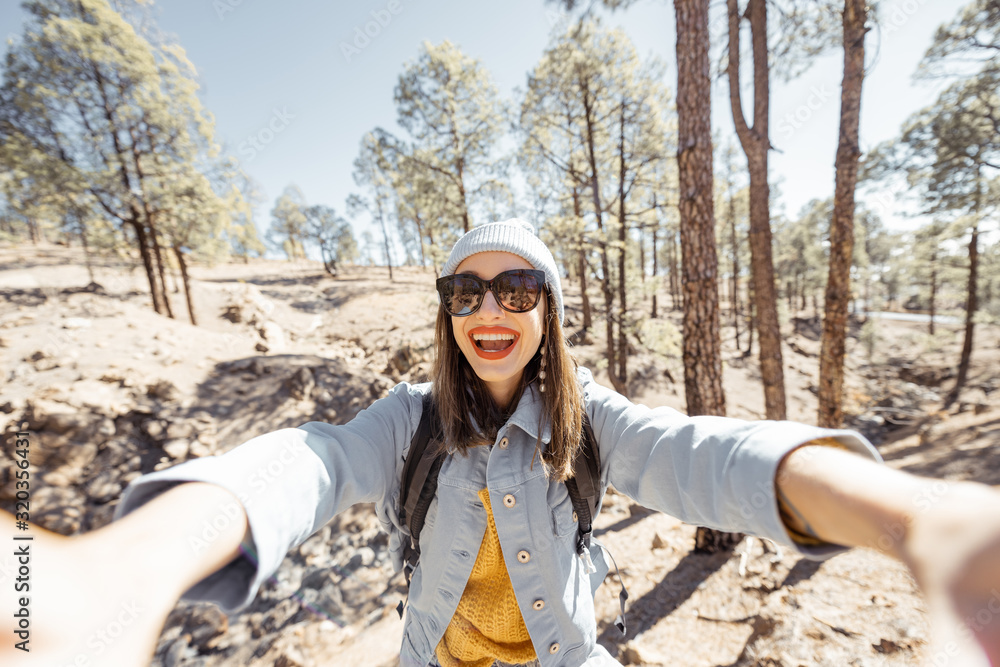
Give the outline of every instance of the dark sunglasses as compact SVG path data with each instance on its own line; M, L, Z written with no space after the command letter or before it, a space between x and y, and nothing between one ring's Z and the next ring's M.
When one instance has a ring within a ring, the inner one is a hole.
M437 278L436 285L441 302L448 314L457 317L469 316L478 311L482 304L487 290L493 294L501 308L510 312L519 313L527 312L536 307L545 284L545 275L543 271L532 269L516 269L499 273L491 280L486 280L470 274L457 274Z

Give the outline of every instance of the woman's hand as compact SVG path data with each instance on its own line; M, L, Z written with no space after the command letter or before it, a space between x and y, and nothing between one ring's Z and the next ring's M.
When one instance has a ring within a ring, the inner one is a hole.
M993 665L1000 665L1000 493L984 485L923 478L899 471L836 448L820 446L804 446L787 455L781 465L775 482L789 528L837 545L870 547L898 558L908 566L926 595L933 636L924 665L966 667L986 665L986 655Z
M107 528L77 538L67 538L34 526L27 531L14 533L15 518L3 511L0 516L3 549L0 564L3 581L0 585L0 614L6 627L12 618L20 633L3 632L4 641L0 648L0 664L30 667L41 665L56 667L110 665L133 666L149 664L166 617L176 602L163 587L145 577L141 565L129 560L127 545L118 543Z
M217 486L193 483L174 487L119 521L82 536L66 538L32 525L28 531L16 531L14 517L0 511L0 618L4 618L0 656L0 665L19 667L136 667L150 663L166 618L186 589L238 556L239 545L247 529L246 514L233 496ZM219 518L226 515L229 521L210 544L200 540L195 550L191 538L199 536L204 522ZM8 631L10 621L24 628L21 636ZM26 652L15 645L23 641Z
M927 664L969 665L978 663L973 656L979 656L979 643L992 665L1000 665L1000 493L986 486L970 483L946 483L938 481L931 487L940 493L927 495L930 502L921 512L915 512L901 544L901 558L910 568L927 597L935 636L934 647L927 657Z

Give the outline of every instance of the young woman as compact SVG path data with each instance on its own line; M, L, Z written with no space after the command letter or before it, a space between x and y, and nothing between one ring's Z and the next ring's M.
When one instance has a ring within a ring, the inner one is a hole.
M1 646L3 664L146 664L166 615L180 597L213 601L230 612L248 603L290 550L355 502L374 502L398 566L407 535L397 508L403 462L429 391L439 414L448 452L420 539L422 555L411 580L400 658L402 666L507 665L618 665L597 642L592 595L608 570L600 548L578 554L576 519L567 487L585 413L592 425L601 463L601 491L610 484L639 503L695 524L756 534L787 544L809 557L824 557L850 546L871 546L906 562L928 596L936 627L963 636L941 639L947 664L974 664L984 649L1000 662L1000 563L1000 494L977 484L932 482L878 465L878 454L859 434L786 422L751 422L715 417L688 417L669 409L647 409L600 385L570 358L563 335L564 309L559 274L552 256L527 223L516 219L475 228L456 243L438 281L437 354L431 384L401 384L345 425L314 423L257 437L221 456L196 460L137 479L122 497L118 521L101 530L71 540L42 533L34 543L33 659ZM127 631L107 645L93 636L114 617ZM220 533L213 542L203 540L206 524Z

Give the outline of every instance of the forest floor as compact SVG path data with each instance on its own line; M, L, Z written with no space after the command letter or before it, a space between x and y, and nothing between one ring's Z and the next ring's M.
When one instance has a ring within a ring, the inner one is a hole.
M343 422L398 381L423 381L429 371L436 298L430 269L398 268L391 282L384 268L353 267L332 279L315 263L260 260L192 269L197 328L189 323L182 292L170 294L176 320L154 314L141 269L103 264L95 269L94 287L78 251L57 246L0 248L0 418L6 434L25 423L38 437L31 456L41 482L33 489L33 520L64 535L95 529L109 522L124 484L144 472L229 449L258 434L315 419ZM746 539L732 554L693 554L694 527L643 509L612 491L596 524L598 537L616 559L630 594L627 639L614 628L619 585L613 572L596 596L599 641L625 664L686 666L939 665L924 603L903 566L871 550L858 549L815 563ZM180 604L166 625L153 665L168 667L356 665L396 665L402 626L393 608L404 590L387 559L386 545L370 507L358 507L339 517L293 552L247 610L228 618L209 605ZM848 344L846 407L851 425L867 434L890 466L929 476L1000 483L1000 326L978 325L968 387L950 410L942 409L942 397L953 381L962 342L961 326L939 324L933 337L924 324L878 320L866 328L854 322ZM643 324L644 348L630 357L630 391L635 402L684 409L683 374L678 352L680 313L665 309L670 300L661 294L660 319ZM784 354L789 419L815 422L820 321L809 312L786 319ZM729 417L763 418L763 396L756 359L735 348L735 333L723 310L723 349ZM575 348L576 357L606 383L601 367L603 320ZM7 441L0 456L0 508L12 510L11 453ZM580 327L580 294L566 285L568 332ZM961 656L944 656L947 665L972 664Z

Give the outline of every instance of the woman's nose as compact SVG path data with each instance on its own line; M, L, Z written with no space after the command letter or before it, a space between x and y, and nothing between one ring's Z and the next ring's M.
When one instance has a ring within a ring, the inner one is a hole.
M489 289L484 296L483 301L478 313L482 319L498 319L504 316L505 312L500 306L494 294Z

